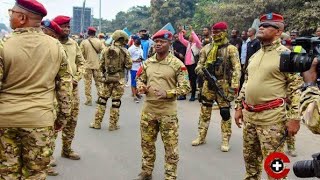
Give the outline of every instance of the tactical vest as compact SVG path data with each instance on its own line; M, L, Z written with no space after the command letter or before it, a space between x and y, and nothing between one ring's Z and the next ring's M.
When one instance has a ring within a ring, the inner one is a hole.
M119 82L121 78L121 73L124 73L124 68L125 60L127 55L125 52L124 48L119 46L111 45L111 46L107 48L106 52L104 53L105 67L106 72L105 73L106 82L108 83L115 82Z
M210 70L212 71L211 73L215 75L218 81L219 80L227 80L227 82L231 82L232 74L232 66L229 55L228 50L228 48L229 44L225 44L227 45L224 45L218 49L216 60L213 64L213 69ZM208 55L210 53L209 51Z

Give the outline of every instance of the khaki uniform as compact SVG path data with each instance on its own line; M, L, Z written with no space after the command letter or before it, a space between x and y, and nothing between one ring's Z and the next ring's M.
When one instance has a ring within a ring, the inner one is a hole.
M107 54L111 48L119 55L117 59L110 59L113 60L120 61L118 65L121 70L118 73L120 77L117 81L113 82L103 82L103 88L100 89L98 103L97 107L94 121L91 127L99 129L101 128L101 123L103 119L105 113L107 100L110 98L112 99L112 106L110 109L109 130L114 130L119 128L118 124L119 116L119 109L121 105L121 98L124 93L125 80L124 79L125 74L124 73L126 68L127 70L131 69L132 63L129 52L118 42L115 42L113 45L104 49L101 54L100 76L100 81L105 81L101 79L108 79L109 77L106 72L110 64L108 64L109 55Z
M315 134L320 134L320 91L318 87L309 87L304 91L302 92L301 99L300 113L303 118L304 119L302 119L308 128Z
M46 179L45 169L49 163L52 152L50 145L53 133L54 113L53 100L56 96L59 104L58 122L65 124L70 116L71 99L72 78L71 73L68 68L67 58L62 46L58 41L44 34L40 28L23 28L14 30L11 37L0 41L0 145L0 179Z
M279 68L280 54L284 51L290 51L284 46L280 44L280 38L268 46L264 46L255 54L250 58L250 62L247 69L248 75L246 76L244 84L236 101L237 108L242 106L241 102L244 100L246 103L251 105L264 104L269 101L279 98L286 98L292 103L280 106L280 107L260 112L250 112L246 110L243 110L244 127L243 130L243 153L245 161L246 171L245 180L254 180L261 179L262 163L264 158L269 154L275 151L277 146L279 146L278 151L283 153L284 145L280 145L280 139L284 136L286 127L285 124L287 120L293 119L297 120L300 119L298 110L300 93L299 88L302 83L301 77L297 74L280 72Z
M92 76L94 79L95 83L98 93L100 90L101 84L98 79L99 74L98 76L99 71L98 70L100 66L100 62L99 57L100 53L105 46L104 45L98 38L93 37L89 37L89 38L85 40L80 44L80 48L82 52L84 59L86 60L84 77L85 83L85 93L87 102L91 102L92 100L91 92Z
M143 107L140 124L142 155L142 172L151 175L153 170L156 156L156 152L155 144L159 130L160 132L165 150L165 180L173 180L177 178L177 164L179 159L178 150L178 129L177 106L176 97L180 95L185 95L189 93L190 87L187 70L181 61L170 53L165 59L159 62L156 58L156 54L147 60L146 60L142 67L137 74L137 90L141 89L143 85L151 86L145 100ZM160 99L155 95L153 89L155 88L161 88L166 91L167 95L166 99Z
M63 128L62 133L62 141L63 145L62 149L63 153L68 155L72 152L71 145L74 138L75 128L76 128L79 111L79 106L80 102L79 95L79 90L77 85L73 85L72 96L72 102L71 113L72 117L68 120L67 125ZM84 67L85 61L83 57L80 49L77 43L77 42L70 38L69 38L67 42L62 44L66 52L68 58L68 62L72 69L73 81L77 83L80 81L84 72Z
M198 126L198 139L192 144L195 145L200 144L204 142L206 137L210 122L211 118L213 101L216 101L219 107L221 116L222 118L221 123L221 127L222 139L223 143L228 144L232 132L231 125L230 107L231 107L230 103L217 94L214 89L209 89L208 81L205 78L201 94L202 96L202 100L201 109ZM218 66L214 72L209 72L215 75L217 79L217 83L226 96L234 96L235 92L229 92L229 89L235 89L239 88L240 73L241 69L238 51L235 46L226 44L222 46L218 49L217 55L217 59L222 59L222 63ZM208 55L213 47L213 43L207 45L202 49L200 53L200 57L197 69L204 67L207 61Z

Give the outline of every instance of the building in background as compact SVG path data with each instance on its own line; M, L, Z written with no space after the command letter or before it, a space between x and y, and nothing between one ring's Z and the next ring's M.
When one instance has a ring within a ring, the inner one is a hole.
M81 28L81 19L83 7L73 7L73 16L71 22L72 26L71 27L71 34L80 34ZM93 18L92 13L92 8L85 8L84 11L84 16L83 31L82 33L86 33L86 31L89 26L91 26Z

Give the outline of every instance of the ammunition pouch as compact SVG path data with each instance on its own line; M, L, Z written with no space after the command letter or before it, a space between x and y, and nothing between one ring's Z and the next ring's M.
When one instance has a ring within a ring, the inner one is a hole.
M105 83L116 83L120 81L121 77L120 72L113 73L109 73L109 71L105 73Z

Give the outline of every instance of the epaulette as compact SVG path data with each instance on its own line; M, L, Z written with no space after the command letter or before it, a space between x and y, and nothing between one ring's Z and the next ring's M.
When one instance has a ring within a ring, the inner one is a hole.
M276 47L276 51L282 53L280 52L289 51L291 50L286 47L282 45L280 45L277 49Z
M12 34L10 34L0 39L0 47L3 48L3 44L9 39L11 38Z

